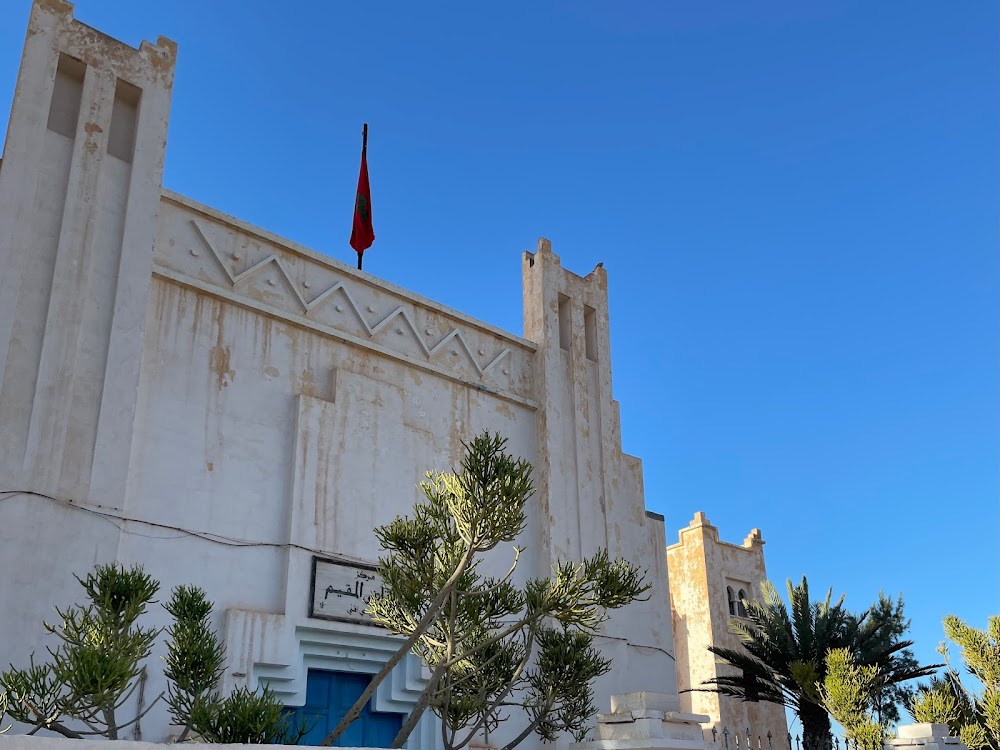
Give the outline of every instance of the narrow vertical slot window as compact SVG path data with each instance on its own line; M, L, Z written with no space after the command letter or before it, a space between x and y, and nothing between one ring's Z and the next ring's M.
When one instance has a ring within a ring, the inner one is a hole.
M572 333L572 310L570 297L560 294L558 298L558 310L559 336L560 348L564 350L569 351L571 347Z
M116 83L110 128L107 144L107 151L110 155L128 163L132 162L135 143L135 136L139 101L141 96L141 89L119 78Z
M585 342L586 352L586 358L595 362L598 360L597 351L597 331L596 310L588 306L584 306L584 313Z
M83 62L60 52L47 122L48 129L71 139L75 138L79 116L86 66Z

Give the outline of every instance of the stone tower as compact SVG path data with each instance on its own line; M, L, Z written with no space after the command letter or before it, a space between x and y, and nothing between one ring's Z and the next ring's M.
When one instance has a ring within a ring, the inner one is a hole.
M668 601L669 589L665 556L659 552L665 542L663 517L645 509L641 460L622 452L619 407L612 395L607 273L601 264L583 278L563 268L548 239L539 239L536 253L525 253L523 260L524 336L538 345L534 364L537 455L535 465L538 490L541 540L537 574L548 575L550 566L559 560L580 560L605 547L611 557L624 557L646 569L652 588L649 599L612 614L598 643L622 670L597 682L598 705L603 705L606 695L636 691L648 691L677 696Z
M755 599L766 576L763 549L764 542L759 529L753 529L740 546L720 541L717 528L710 523L703 512L697 512L688 527L680 531L679 542L667 548L678 677L682 710L710 716L714 727L720 732L727 727L731 735L729 748L735 747L732 733L740 733L740 746L744 747L748 728L755 748L759 736L762 748L768 748L767 733L771 733L773 748L785 747L787 729L784 708L773 703L746 703L737 699L706 692L684 692L733 668L720 663L707 649L710 645L739 649L739 639L729 628L730 619L744 614L740 598Z
M73 6L62 0L35 0L32 6L0 168L0 486L0 548L7 550L7 575L0 584L0 601L21 603L0 614L4 645L14 649L3 663L40 648L37 634L44 619L51 619L51 607L78 599L79 586L70 574L119 557L130 472L143 345L176 47L167 38L135 49L73 19ZM81 512L66 516L69 505Z
M177 45L166 39L134 49L73 19L73 6L62 0L36 0L32 7L0 171L0 381L0 485L112 509L121 509L127 480L164 155Z

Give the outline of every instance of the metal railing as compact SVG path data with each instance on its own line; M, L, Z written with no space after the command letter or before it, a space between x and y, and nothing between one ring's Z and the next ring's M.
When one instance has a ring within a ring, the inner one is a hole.
M744 731L732 731L724 725L721 733L714 725L711 730L712 742L720 746L720 750L803 750L800 735L793 736L789 733L783 738L773 736L770 730L764 735L759 734L755 736L748 726ZM829 734L821 750L863 750L857 740L852 740Z

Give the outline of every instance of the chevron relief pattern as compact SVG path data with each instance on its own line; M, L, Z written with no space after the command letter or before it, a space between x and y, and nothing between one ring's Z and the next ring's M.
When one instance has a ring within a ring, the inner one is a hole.
M342 293L348 305L361 323L369 338L373 338L399 318L404 322L427 359L436 359L438 354L447 349L453 357L458 356L461 348L479 377L487 375L504 359L510 355L510 347L505 347L488 363L481 365L473 354L473 348L459 329L455 327L433 346L429 346L418 333L416 324L410 312L403 306L398 306L378 322L371 324L346 285L342 281L338 281L308 301L299 290L285 264L279 256L273 253L242 271L234 274L218 252L197 220L189 219L197 235L216 261L234 288L239 283L252 277L273 265L277 273L283 276L301 308L301 313L306 316L329 301L338 291ZM402 327L397 323L397 333L402 333Z

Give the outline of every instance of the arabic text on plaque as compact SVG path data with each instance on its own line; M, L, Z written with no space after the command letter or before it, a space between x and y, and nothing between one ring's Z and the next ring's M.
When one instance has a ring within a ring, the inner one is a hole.
M382 582L375 567L356 563L345 563L313 557L312 597L310 609L310 617L376 625L365 611L370 594L381 592Z

